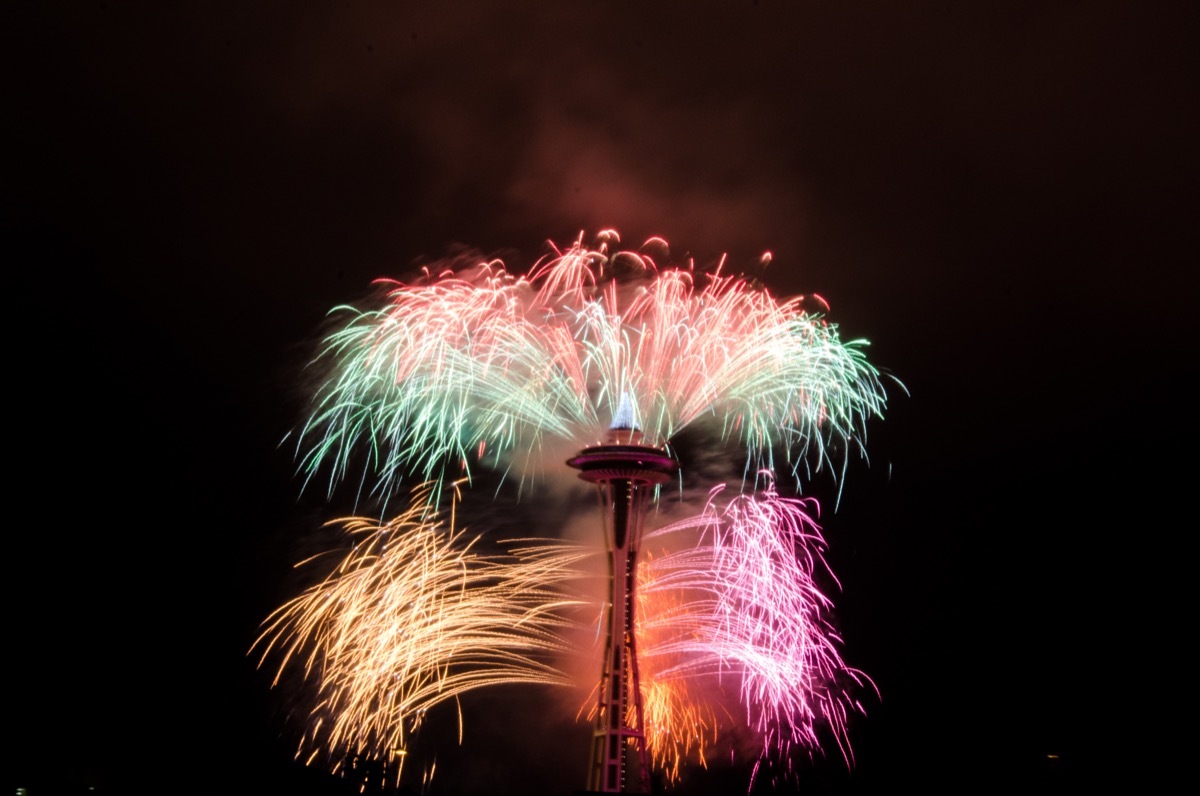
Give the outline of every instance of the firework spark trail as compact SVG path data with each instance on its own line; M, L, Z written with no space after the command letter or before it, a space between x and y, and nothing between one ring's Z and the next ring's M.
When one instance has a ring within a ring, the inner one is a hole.
M882 416L887 397L878 371L865 357L866 340L844 341L821 313L805 311L803 297L780 301L745 278L696 272L691 265L660 268L648 255L607 249L616 233L610 233L594 251L581 243L542 261L526 276L511 275L498 260L434 274L412 284L391 282L386 305L377 309L334 308L350 320L326 338L318 360L330 367L331 377L319 388L311 415L297 436L298 458L309 479L328 468L330 493L348 475L355 456L364 455L362 479L379 495L393 491L410 472L425 480L437 479L447 465L461 465L469 476L473 457L489 467L507 469L514 458L529 464L549 437L589 445L623 400L629 400L647 444L665 447L684 427L707 418L747 448L746 473L786 465L798 480L829 461L836 446L844 457L865 439L867 418Z
M328 751L334 758L363 757L387 760L393 751L405 749L405 732L417 727L428 710L480 687L510 684L570 685L571 680L549 661L570 649L566 634L573 626L566 613L579 602L564 595L563 583L581 576L575 567L592 552L543 540L513 540L506 554L486 554L473 549L479 537L468 539L463 532L428 519L423 494L406 513L383 525L359 517L336 521L357 541L329 576L272 613L253 648L261 651L260 666L274 655L279 661L275 684L287 669L300 668L306 680L315 681L318 699L298 753Z
M323 355L336 362L331 377L323 388L300 440L319 434L317 441L302 457L311 476L325 461L331 464L329 492L345 477L358 445L364 445L382 493L390 492L409 468L431 479L451 457L467 463L473 449L509 450L521 443L535 450L542 434L570 437L578 428L596 424L583 397L573 386L584 382L581 375L559 367L555 354L564 350L558 329L534 327L520 312L531 290L527 281L509 276L493 264L483 264L461 274L432 276L428 284L395 287L389 292L387 308L361 311L343 305L333 311L351 314L351 321L326 339Z
M853 763L846 722L851 712L863 710L855 691L874 685L866 675L845 665L838 649L840 639L827 618L833 603L817 585L819 576L836 580L823 557L825 544L810 508L815 514L815 500L780 497L771 479L759 495L739 494L720 509L714 500L723 487L714 488L703 514L671 524L647 536L663 542L681 534L697 536L695 543L646 560L640 569L643 673L654 686L645 692L647 714L655 716L651 745L657 764L678 773L680 759L696 752L703 764L705 744L715 736L697 717L720 716L715 704L702 713L708 693L719 693L726 682L738 689L745 723L763 742L759 762L785 760L793 749L819 750L819 729L829 729L847 764Z

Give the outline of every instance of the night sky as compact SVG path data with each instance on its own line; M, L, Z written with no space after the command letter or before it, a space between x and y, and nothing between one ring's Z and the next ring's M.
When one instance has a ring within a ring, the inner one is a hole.
M1199 15L1193 3L485 2L18 2L6 4L3 205L9 366L4 793L344 794L347 784L293 762L284 699L248 652L266 614L297 591L296 560L336 542L322 525L350 508L303 492L285 439L305 407L303 367L329 308L365 297L375 277L400 277L465 245L523 269L558 244L614 227L629 247L658 234L678 257L741 268L772 252L763 280L776 295L820 294L844 337L870 339L869 360L903 382L868 436L869 460L851 460L836 511L832 484L816 481L846 661L872 676L882 694L852 726L853 770L831 749L779 792L843 794L1074 791L1097 783L1146 793L1176 776L1194 718L1186 564L1194 532L1197 216ZM450 720L431 793L566 794L584 785L589 728L549 721L536 694L495 692L469 704L461 748ZM715 765L675 789L680 794L744 794L746 771Z

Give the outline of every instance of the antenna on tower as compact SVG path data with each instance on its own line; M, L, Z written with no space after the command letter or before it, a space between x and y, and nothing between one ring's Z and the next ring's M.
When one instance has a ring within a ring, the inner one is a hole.
M644 439L637 418L637 413L635 405L629 391L623 391L621 397L609 427L609 432L607 442L611 444L641 444Z
M624 391L610 425L610 430L640 430L636 418L636 409L628 391Z

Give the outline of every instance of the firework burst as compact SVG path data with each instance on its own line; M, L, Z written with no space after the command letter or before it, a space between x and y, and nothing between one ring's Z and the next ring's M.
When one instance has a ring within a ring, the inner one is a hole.
M408 511L383 525L361 517L336 520L354 544L325 578L272 613L254 646L262 663L277 659L276 685L287 670L297 670L315 687L315 706L297 754L310 760L322 751L331 757L335 771L341 760L388 759L406 750L408 733L418 728L429 710L479 688L510 684L567 685L571 680L552 664L553 657L569 650L570 609L580 603L565 593L563 584L582 575L575 567L589 552L544 540L514 540L503 553L477 552L478 538L428 516L423 493Z
M866 340L843 340L821 310L807 311L803 297L781 301L747 279L681 266L661 266L648 254L609 249L612 233L594 250L577 243L538 263L526 277L511 274L496 260L426 275L413 283L380 280L387 294L380 307L333 309L341 324L325 339L317 363L328 368L307 421L297 435L297 456L309 480L326 470L328 492L352 474L376 495L389 495L409 474L435 481L449 464L462 467L469 478L474 463L501 469L535 460L547 439L556 438L580 445L593 443L624 403L647 444L666 447L681 430L702 420L718 425L725 439L737 439L747 452L746 472L784 467L798 478L832 460L837 447L843 467L850 447L862 448L868 418L881 416L887 397L878 371L865 357Z
M725 487L715 487L702 514L670 524L649 535L647 541L665 545L665 554L647 558L640 569L642 660L647 681L654 685L646 691L647 712L655 717L650 745L658 766L677 774L684 758L698 757L701 764L718 728L731 722L751 729L760 743L758 762L786 761L791 751L821 749L820 732L826 729L848 764L853 762L846 721L851 712L863 710L856 693L874 685L866 675L845 665L839 649L841 641L830 619L833 603L820 586L822 580L838 585L824 558L825 543L816 521L817 501L779 496L770 477L760 494L738 494L721 506L716 499ZM734 717L722 695L737 693L739 715Z

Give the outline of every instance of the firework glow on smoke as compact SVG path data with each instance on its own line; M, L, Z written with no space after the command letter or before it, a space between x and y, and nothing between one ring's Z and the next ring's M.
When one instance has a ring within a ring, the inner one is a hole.
M448 492L454 505L483 469L516 481L521 492L554 444L595 445L610 426L637 429L645 443L669 451L684 428L704 425L733 454L741 483L712 485L700 513L648 533L635 607L648 747L654 767L673 782L690 763L706 766L723 729L746 728L758 739L758 763L787 759L793 750L818 751L826 729L848 764L852 761L846 721L871 679L843 663L822 577L838 584L825 563L815 500L784 497L776 490L777 473L786 473L798 488L826 467L839 485L852 450L865 455L867 421L881 416L888 400L880 372L865 357L866 340L843 341L820 299L778 299L755 280L725 273L724 259L712 270L667 263L667 243L654 237L636 252L620 249L617 233L605 230L590 248L580 238L520 275L484 258L429 267L414 281L379 280L384 293L374 307L337 306L313 366L320 374L310 413L295 435L296 454L306 486L323 479L329 499L344 481L384 504L410 480L421 484L397 519L382 523L355 518L340 521L353 547L329 576L270 615L255 647L280 658L279 673L298 668L319 694L301 750L384 756L400 748L430 708L479 688L506 684L571 685L556 661L579 653L568 612L582 603L573 589L602 549L557 541L559 527L498 555L478 553L472 540L439 519Z

